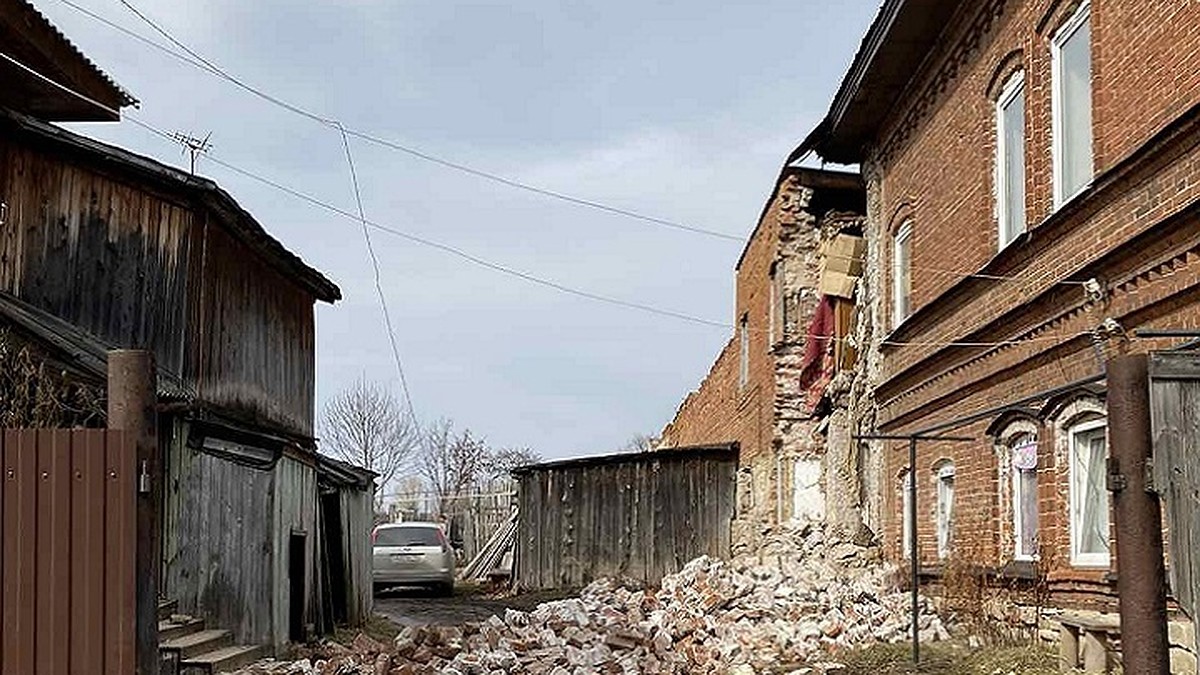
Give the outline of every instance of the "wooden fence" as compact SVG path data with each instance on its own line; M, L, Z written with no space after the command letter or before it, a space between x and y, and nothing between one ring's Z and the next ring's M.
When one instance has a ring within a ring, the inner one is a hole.
M4 430L0 436L3 473L0 477L0 602L3 630L0 639L0 673L30 675L96 674L131 675L135 668L135 547L136 451L132 437L114 430Z
M1200 549L1200 504L1196 498L1200 493L1200 406L1200 352L1163 352L1152 354L1150 361L1150 399L1153 442L1153 488L1162 500L1166 516L1170 561L1169 567L1171 591L1180 606L1192 619L1200 640Z
M730 551L731 524L734 516L737 445L687 448L564 461L528 467L519 471L519 519L516 549L516 583L521 589L531 590L579 587L601 576L624 577L652 585L701 554L727 558Z

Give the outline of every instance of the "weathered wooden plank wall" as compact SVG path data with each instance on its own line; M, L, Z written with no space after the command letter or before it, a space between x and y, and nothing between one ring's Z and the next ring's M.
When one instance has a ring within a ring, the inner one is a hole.
M1167 540L1170 558L1169 572L1172 595L1193 620L1200 640L1200 550L1200 505L1196 502L1200 491L1200 405L1200 353L1195 352L1153 353L1150 363L1150 397L1153 446L1154 489L1162 498L1167 524Z
M186 191L166 189L179 180L125 174L133 171L119 162L104 163L82 152L70 152L45 141L12 134L0 124L0 181L7 205L5 223L0 229L0 289L84 329L109 345L153 349L159 366L182 380L202 401L231 409L298 434L313 435L315 365L314 296L302 284L283 273L233 233L233 225Z
M263 510L256 513L271 513L274 526L271 557L276 583L269 589L272 596L271 605L274 615L274 634L269 642L277 646L289 642L289 613L292 607L289 562L289 547L292 534L304 536L304 583L309 592L305 593L303 613L306 622L313 622L316 582L316 553L318 493L316 468L286 455L277 462L274 472L275 480L272 491L274 495L273 509Z
M722 447L716 448L674 449L668 453L646 453L549 464L522 470L519 475L519 517L515 577L519 587L530 590L579 587L595 579L608 576L629 578L656 585L664 576L678 570L690 559L704 554L727 558L730 548L730 528L734 514L737 449Z
M272 471L245 466L192 449L186 445L187 423L174 422L170 439L163 435L168 474L164 500L164 596L178 600L180 611L207 619L211 624L232 630L237 640L249 644L273 644L274 558L274 520L271 516L274 498Z
M203 247L199 247L189 294L191 323L186 351L186 366L181 374L205 401L230 407L285 426L295 432L310 436L313 431L315 368L314 305L312 296L261 261L253 261L253 254L212 221L203 226Z
M340 493L344 527L342 544L345 554L347 579L343 580L347 591L347 622L351 625L361 625L369 619L373 611L373 593L372 574L373 552L370 541L370 533L374 524L374 488L368 488L364 490L342 489Z

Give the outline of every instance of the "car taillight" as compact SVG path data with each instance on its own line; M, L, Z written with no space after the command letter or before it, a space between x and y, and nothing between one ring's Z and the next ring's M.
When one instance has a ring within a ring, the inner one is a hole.
M371 539L373 546L376 542L379 528L377 527L372 530L371 535Z
M450 548L450 546L444 531L439 528L437 532L438 539L440 544L444 550Z

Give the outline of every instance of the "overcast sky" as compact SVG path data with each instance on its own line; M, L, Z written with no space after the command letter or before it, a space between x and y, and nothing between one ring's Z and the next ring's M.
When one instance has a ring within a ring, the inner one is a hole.
M446 0L130 0L180 40L239 78L309 110L441 157L543 187L666 219L745 238L753 227L785 156L821 118L878 5L877 0L805 0L650 2L643 0L517 0L505 3ZM732 332L571 296L470 264L435 249L376 232L373 238L416 413L425 423L446 416L497 445L528 445L548 458L613 451L636 433L657 434L705 373ZM375 221L582 290L721 322L732 322L733 267L743 244L674 230L526 193L352 139L367 217ZM285 111L118 32L57 0L33 1L97 64L142 102L132 115L157 127L211 138L213 156L352 211L356 202L339 136L327 127ZM201 158L199 172L218 181L278 239L341 286L345 300L317 308L317 405L362 375L400 391L362 233L357 225ZM128 122L72 126L75 130L179 166L187 166L180 148ZM133 31L163 41L116 0L72 0Z

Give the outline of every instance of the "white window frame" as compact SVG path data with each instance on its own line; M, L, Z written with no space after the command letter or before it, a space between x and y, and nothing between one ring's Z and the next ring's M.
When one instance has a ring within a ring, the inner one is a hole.
M913 507L912 490L913 472L906 468L902 473L900 481L902 509L901 540L903 554L906 560L911 551L913 532L912 524L913 520L912 515Z
M1014 450L1027 444L1031 444L1037 447L1037 438L1032 434L1023 433L1014 437L1005 448L1011 476L1011 503L1013 515L1012 521L1013 527L1013 552L1014 560L1023 561L1033 561L1038 559L1038 554L1036 549L1031 553L1023 552L1021 545L1021 533L1024 525L1022 503L1024 497L1031 496L1036 506L1038 504L1037 481L1038 470L1036 466L1032 470L1035 477L1034 491L1032 495L1026 495L1022 487L1022 472L1027 470L1018 469L1013 463L1012 455ZM1040 534L1040 524L1035 520L1034 524L1035 532L1035 542Z
M748 317L743 315L739 323L739 389L745 388L749 380L749 363L750 353L749 342Z
M938 465L935 472L937 502L936 507L937 551L939 559L944 559L950 556L953 545L954 503L955 492L954 488L955 466L953 462L947 461Z
M1084 0L1069 19L1060 27L1051 40L1052 90L1052 179L1054 206L1058 208L1086 190L1091 184L1092 180L1085 181L1077 190L1070 194L1064 194L1063 178L1063 163L1064 121L1063 98L1062 47L1090 17L1090 0ZM1092 146L1089 152L1094 174L1094 140L1089 132L1089 138ZM1089 83L1089 94L1093 91Z
M1012 104L1018 96L1024 95L1024 71L1019 71L1011 76L1004 86L995 106L996 133L995 190L995 199L998 230L998 249L1002 250L1020 235L1016 232L1011 238L1007 238L1008 232L1007 222L1012 214L1008 214L1008 195L1009 191L1007 165L1009 150L1005 142L1004 114L1008 106ZM1024 232L1026 228L1025 215L1023 208L1019 216L1019 232ZM1024 114L1021 121L1021 136L1023 144L1025 139ZM1024 184L1022 184L1022 206L1025 204ZM1021 174L1024 181L1025 167L1023 161Z
M912 279L912 220L907 220L902 224L893 237L892 244L892 322L893 328L898 328L912 313L911 291ZM902 280L905 275L909 279L909 288L902 288ZM902 245L907 249L902 262L900 254ZM904 267L907 267L907 275L902 274Z
M1076 441L1080 433L1101 429L1105 431L1105 446L1107 459L1109 442L1107 436L1106 419L1095 419L1072 425L1067 429L1068 440L1069 506L1068 520L1070 544L1071 564L1077 567L1092 567L1109 568L1111 563L1111 540L1109 531L1105 533L1105 540L1108 551L1102 553L1080 552L1080 525L1077 521L1081 500L1086 497L1081 492ZM1111 531L1111 505L1106 485L1101 485L1100 491L1104 499L1105 517ZM1084 473L1083 480L1087 479Z

